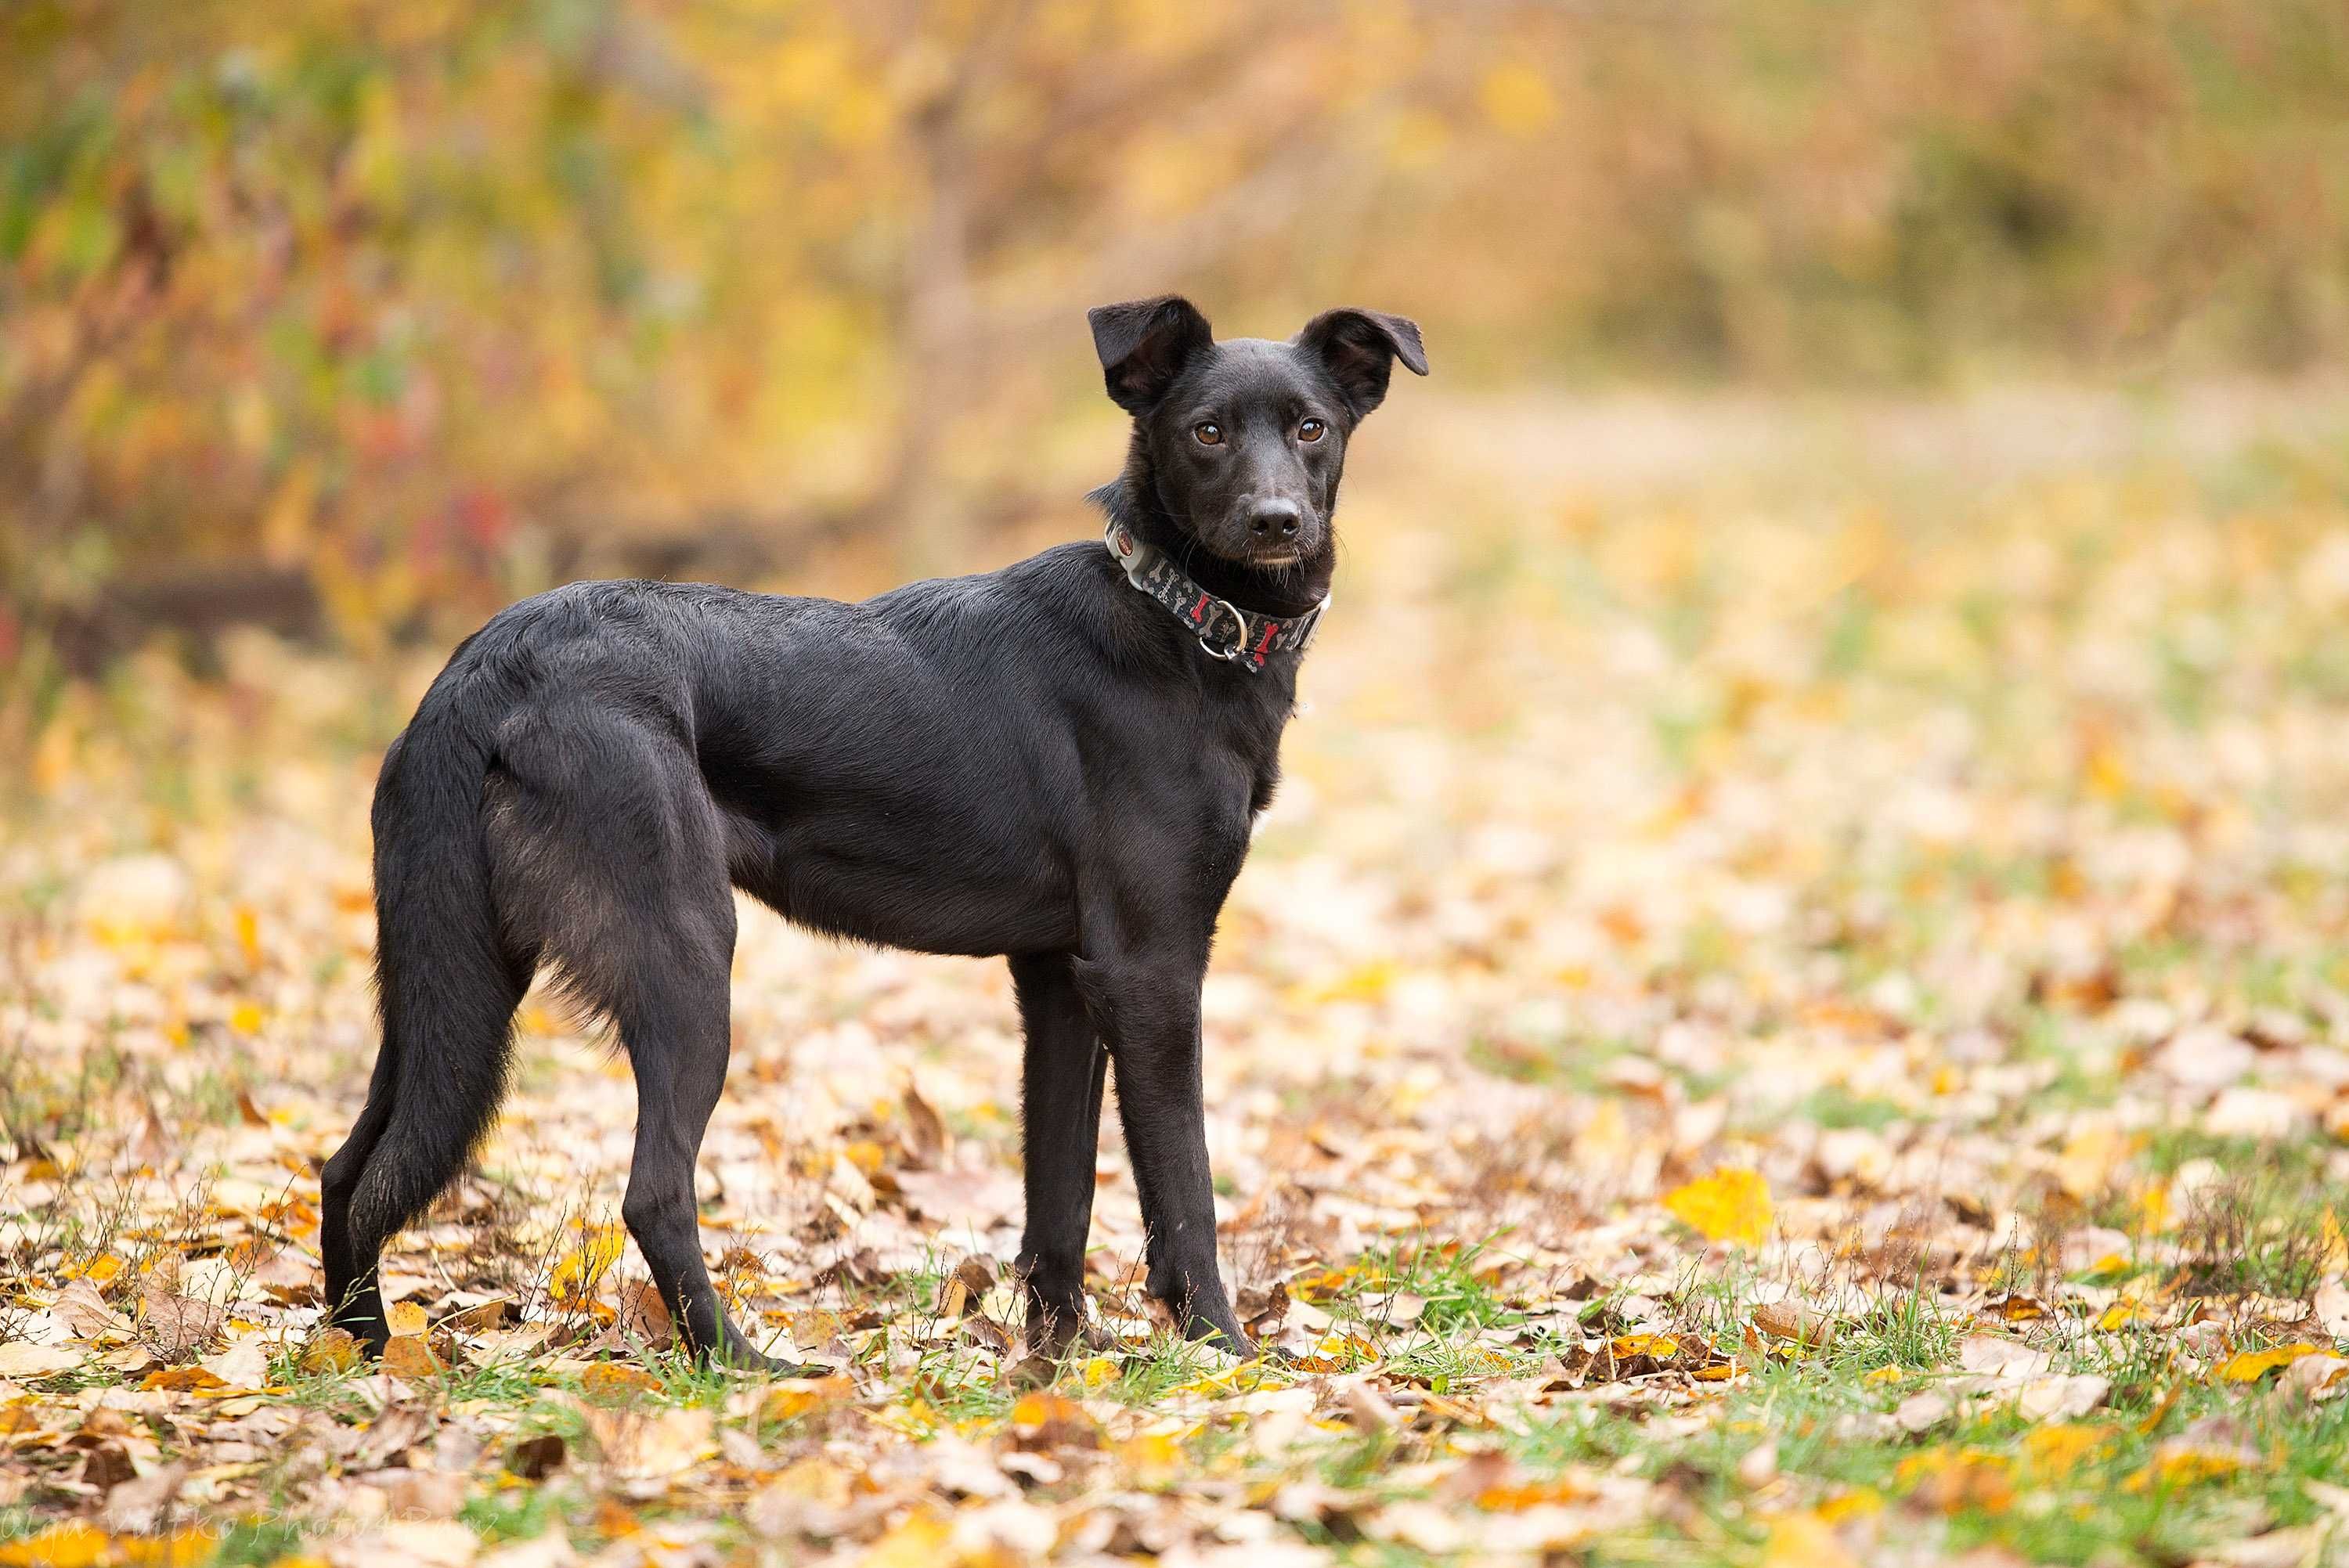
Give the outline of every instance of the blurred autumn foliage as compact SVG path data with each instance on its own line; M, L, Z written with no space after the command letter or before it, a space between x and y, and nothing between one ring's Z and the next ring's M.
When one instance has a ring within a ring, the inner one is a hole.
M1236 330L1277 331L1341 298L1417 315L1455 387L1620 376L1926 383L1985 369L2141 375L2302 367L2349 349L2349 13L2332 0L1870 0L1322 3L806 0L18 0L0 13L0 659L52 687L146 634L251 618L358 644L458 624L552 578L620 570L772 579L813 547L876 541L900 566L964 565L981 530L1107 460L1111 439L1078 310L1098 300L1185 287Z

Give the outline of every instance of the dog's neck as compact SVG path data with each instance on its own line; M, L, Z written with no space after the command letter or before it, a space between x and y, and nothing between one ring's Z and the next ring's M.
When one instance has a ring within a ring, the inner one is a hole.
M1251 614L1287 618L1303 614L1320 604L1330 593L1335 567L1334 532L1326 529L1319 549L1294 566L1273 570L1231 560L1209 552L1180 527L1162 500L1149 458L1137 433L1126 467L1118 479L1090 492L1088 499L1102 506L1109 517L1162 552L1203 589Z

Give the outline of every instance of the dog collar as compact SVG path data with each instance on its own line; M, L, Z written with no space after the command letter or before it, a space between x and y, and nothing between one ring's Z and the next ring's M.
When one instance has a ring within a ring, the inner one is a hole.
M1201 647L1213 656L1255 673L1263 669L1270 654L1308 648L1330 600L1328 596L1303 615L1283 618L1248 613L1203 588L1177 568L1164 552L1139 538L1114 519L1106 525L1104 544L1133 586L1154 599L1194 632Z

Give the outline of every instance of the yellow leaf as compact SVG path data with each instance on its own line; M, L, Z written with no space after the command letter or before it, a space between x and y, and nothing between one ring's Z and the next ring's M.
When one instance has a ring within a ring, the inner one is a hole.
M860 1568L930 1568L955 1560L949 1546L952 1531L950 1522L925 1510L913 1514L878 1539L859 1561Z
M1383 997L1399 975L1398 967L1387 960L1373 960L1354 969L1319 990L1319 1000L1333 1002L1342 1001L1376 1002Z
M661 1380L641 1368L620 1363L596 1363L582 1375L582 1387L586 1394L600 1400L614 1401L657 1390L662 1387Z
M2057 1178L2064 1191L2085 1201L2105 1191L2113 1174L2132 1150L2132 1140L2114 1127L2093 1124L2072 1135L2057 1159Z
M774 1475L761 1490L773 1494L808 1499L835 1508L845 1506L851 1497L853 1478L849 1470L818 1455L797 1460Z
M2002 1456L1973 1449L1959 1450L1940 1447L1902 1460L1895 1470L1895 1484L1909 1494L1911 1501L1949 1515L1971 1508L1989 1512L2002 1512L2013 1504L2013 1493L2008 1462Z
M1816 1511L1784 1515L1773 1522L1762 1561L1764 1568L1858 1568L1857 1561L1838 1539L1833 1523Z
M2023 1445L2029 1472L2035 1475L2062 1476L2070 1472L2105 1446L2111 1435L2110 1427L2061 1422L2034 1429L2024 1435Z
M2241 1384L2254 1383L2268 1373L2288 1366L2303 1357L2319 1353L2319 1347L2307 1344L2295 1344L2262 1351L2240 1353L2220 1367L2218 1376L2221 1381Z
M624 1232L617 1226L605 1226L589 1233L580 1247L559 1260L549 1280L548 1294L558 1304L574 1304L588 1298L605 1274L619 1258L624 1247Z
M1609 1351L1616 1359L1622 1360L1645 1356L1659 1360L1668 1359L1679 1353L1678 1340L1671 1336L1642 1334L1617 1336L1609 1341Z
M1549 83L1537 69L1520 61L1499 65L1485 76L1479 91L1479 103L1488 119L1497 129L1511 136L1529 136L1547 126L1557 114L1557 102Z
M1759 1247L1769 1236L1775 1216L1767 1182L1756 1170L1725 1166L1666 1195L1664 1203L1669 1212L1709 1239L1746 1247Z
M387 1330L391 1336L419 1337L426 1334L428 1327L427 1315L421 1307L413 1303L403 1302L390 1305L386 1311Z
M160 1537L142 1538L124 1537L116 1540L114 1562L129 1568L191 1568L212 1562L219 1553L221 1539L203 1528L191 1526ZM272 1568L300 1568L303 1559L288 1557L277 1559ZM310 1559L314 1563L323 1565L323 1560Z
M231 1009L228 1021L231 1028L240 1034L249 1036L257 1034L262 1026L264 1016L262 1008L255 1003L245 999L238 1003Z
M1889 1365L1866 1373L1861 1379L1864 1386L1879 1387L1900 1382L1906 1375L1902 1368L1896 1365Z
M769 1387L762 1399L760 1412L761 1420L778 1422L799 1418L823 1408L843 1402L854 1395L854 1382L843 1375L811 1379L802 1378L781 1381Z
M1048 1427L1090 1427L1091 1418L1080 1405L1046 1388L1026 1393L1014 1406L1009 1416L1010 1424L1016 1429L1030 1431L1039 1430Z
M1870 1487L1857 1486L1837 1493L1819 1503L1816 1511L1820 1518L1834 1522L1880 1511L1884 1505L1882 1495Z
M1147 1484L1169 1480L1182 1472L1185 1455L1173 1436L1160 1431L1141 1434L1112 1445L1112 1454L1120 1468Z
M115 1278L124 1266L123 1260L110 1253L98 1254L78 1268L67 1267L60 1271L62 1277L68 1279L81 1277L102 1288Z
M1096 1357L1088 1360L1083 1368L1082 1377L1085 1387L1089 1390L1096 1389L1110 1382L1116 1380L1122 1374L1116 1363L1104 1357Z
M317 1336L304 1350L301 1359L302 1369L314 1374L337 1373L350 1370L360 1363L363 1354L357 1340L347 1330L335 1326Z
M109 1537L84 1522L73 1521L54 1524L35 1533L0 1545L0 1564L30 1568L93 1568L111 1557Z
M228 1387L225 1381L207 1369L191 1366L161 1369L150 1373L140 1385L142 1391L157 1391L198 1393Z
M2157 1488L2177 1488L2230 1477L2244 1467L2240 1456L2222 1450L2187 1446L2166 1449L2150 1463L2127 1478L2123 1484L2126 1491L2139 1492Z
M2098 743L2086 759L2085 780L2091 793L2106 802L2116 799L2127 791L2130 781L2130 769L2116 748L2108 743Z

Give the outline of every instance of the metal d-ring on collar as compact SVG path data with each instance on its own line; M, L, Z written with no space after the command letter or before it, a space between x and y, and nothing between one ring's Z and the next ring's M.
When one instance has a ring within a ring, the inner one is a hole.
M1206 590L1180 571L1166 555L1112 518L1106 525L1103 542L1133 586L1160 603L1194 632L1204 652L1254 673L1262 669L1271 653L1308 648L1330 602L1328 596L1304 615L1288 618L1250 614ZM1228 641L1218 640L1216 634L1229 626L1232 634Z

